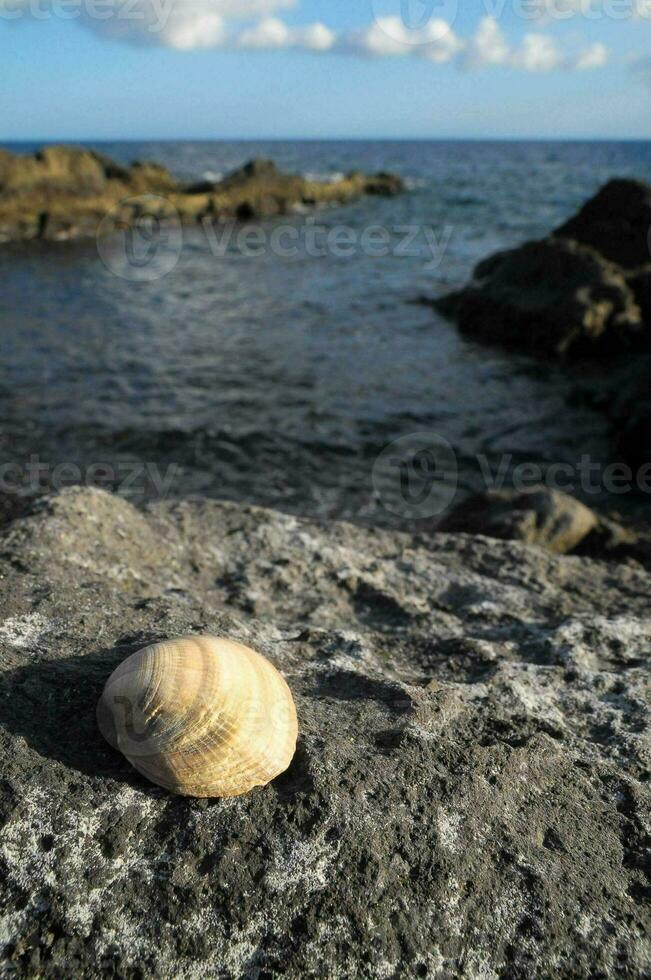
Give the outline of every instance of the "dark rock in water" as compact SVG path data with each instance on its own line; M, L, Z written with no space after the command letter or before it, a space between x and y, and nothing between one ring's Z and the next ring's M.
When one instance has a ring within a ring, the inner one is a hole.
M639 309L622 271L589 248L557 238L549 238L494 255L477 266L474 281L462 292L443 300L445 311L452 309L462 331L485 342L494 342L539 354L585 355L639 348L646 340Z
M199 194L204 195L214 193L219 183L215 181L202 180L185 186L184 192L189 195Z
M479 339L499 343L538 354L610 355L651 346L651 186L641 181L612 180L552 236L488 258L475 269L475 281L463 290L432 302L442 314L456 319L461 329Z
M375 175L366 179L366 193L370 195L389 196L387 197L396 196L404 191L404 183L401 178L396 175L382 170Z
M651 186L641 181L612 180L551 238L492 256L476 267L475 280L463 290L430 302L444 315L455 319L463 332L481 341L498 343L533 354L622 359L634 352L637 359L630 370L620 373L616 397L610 401L616 455L637 468L651 462L651 374L646 360L637 360L641 352L651 350Z
M0 533L0 834L2 953L7 976L220 977L545 977L642 976L648 964L648 741L649 575L642 568L553 555L515 543L464 536L409 536L336 524L324 526L256 508L212 501L158 505L144 513L100 491L72 490L44 502ZM290 769L268 786L235 800L205 801L175 797L148 783L102 740L95 723L95 702L114 665L150 641L189 632L225 633L259 649L283 671L295 695L300 721L299 748Z
M102 167L104 174L107 179L115 179L125 181L130 180L130 172L129 167L121 165L106 155L93 151L93 155Z
M505 490L493 490L471 496L446 517L440 526L440 530L450 532L464 532L509 540L518 540L531 545L536 545L560 554L571 552L597 526L598 520L593 511L575 499L561 492L543 487L536 487L525 491Z
M247 221L256 217L256 210L252 203L248 201L244 201L236 207L236 218L240 221Z
M626 179L616 179L609 182L591 199L581 209L577 214L555 231L556 235L576 240L594 248L605 257L625 268L630 269L649 263L651 259L651 185L641 181Z
M651 329L651 264L650 264L635 271L627 277L628 284L634 295L636 302L640 308L643 319L647 325L648 329Z
M271 160L260 158L254 158L226 176L223 181L223 186L227 187L235 184L247 182L251 180L267 180L276 178L282 176L275 163Z
M651 355L638 360L622 375L617 378L618 391L609 408L615 431L616 451L636 469L651 465Z
M438 530L447 533L464 533L505 540L520 541L528 545L540 547L552 553L582 555L602 560L619 561L631 559L651 566L651 532L641 525L625 526L618 520L596 513L576 499L559 491L540 486L521 491L511 489L474 494L460 504L440 523ZM648 482L651 488L651 469Z

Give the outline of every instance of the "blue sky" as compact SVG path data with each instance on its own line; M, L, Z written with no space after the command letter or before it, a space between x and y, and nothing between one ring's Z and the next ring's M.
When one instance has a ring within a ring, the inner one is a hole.
M651 0L0 0L0 140L385 137L390 138L484 137L527 138L651 138Z

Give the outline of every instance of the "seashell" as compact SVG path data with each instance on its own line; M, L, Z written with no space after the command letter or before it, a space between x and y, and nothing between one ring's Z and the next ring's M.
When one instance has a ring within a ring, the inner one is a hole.
M109 677L97 707L98 726L108 742L121 751L131 764L149 780L178 794L201 797L228 797L244 794L256 786L264 785L288 768L295 751L297 736L297 716L291 693L281 674L264 656L238 643L214 636L190 636L154 644L128 657Z

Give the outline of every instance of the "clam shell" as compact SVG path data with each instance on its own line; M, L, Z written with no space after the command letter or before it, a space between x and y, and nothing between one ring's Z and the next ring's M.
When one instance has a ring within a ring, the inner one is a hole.
M106 684L97 708L98 725L107 742L121 751L131 764L151 781L181 795L204 797L226 797L240 795L269 782L288 767L296 749L297 717L291 693L283 677L267 659L255 651L230 640L209 636L193 636L157 643L129 656L112 674Z

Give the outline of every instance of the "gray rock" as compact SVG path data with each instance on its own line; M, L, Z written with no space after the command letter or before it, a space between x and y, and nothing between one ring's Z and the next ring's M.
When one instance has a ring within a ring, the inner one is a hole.
M649 575L640 567L556 556L515 543L459 535L411 536L338 524L321 525L257 508L210 501L158 505L144 513L100 491L71 490L39 503L32 514L14 521L0 535L0 794L1 932L5 974L23 977L458 977L641 976L648 965L648 739ZM95 724L95 703L106 677L121 659L153 639L198 631L225 633L260 649L283 671L295 693L302 735L291 768L270 785L235 800L202 801L174 797L145 781L101 739Z

